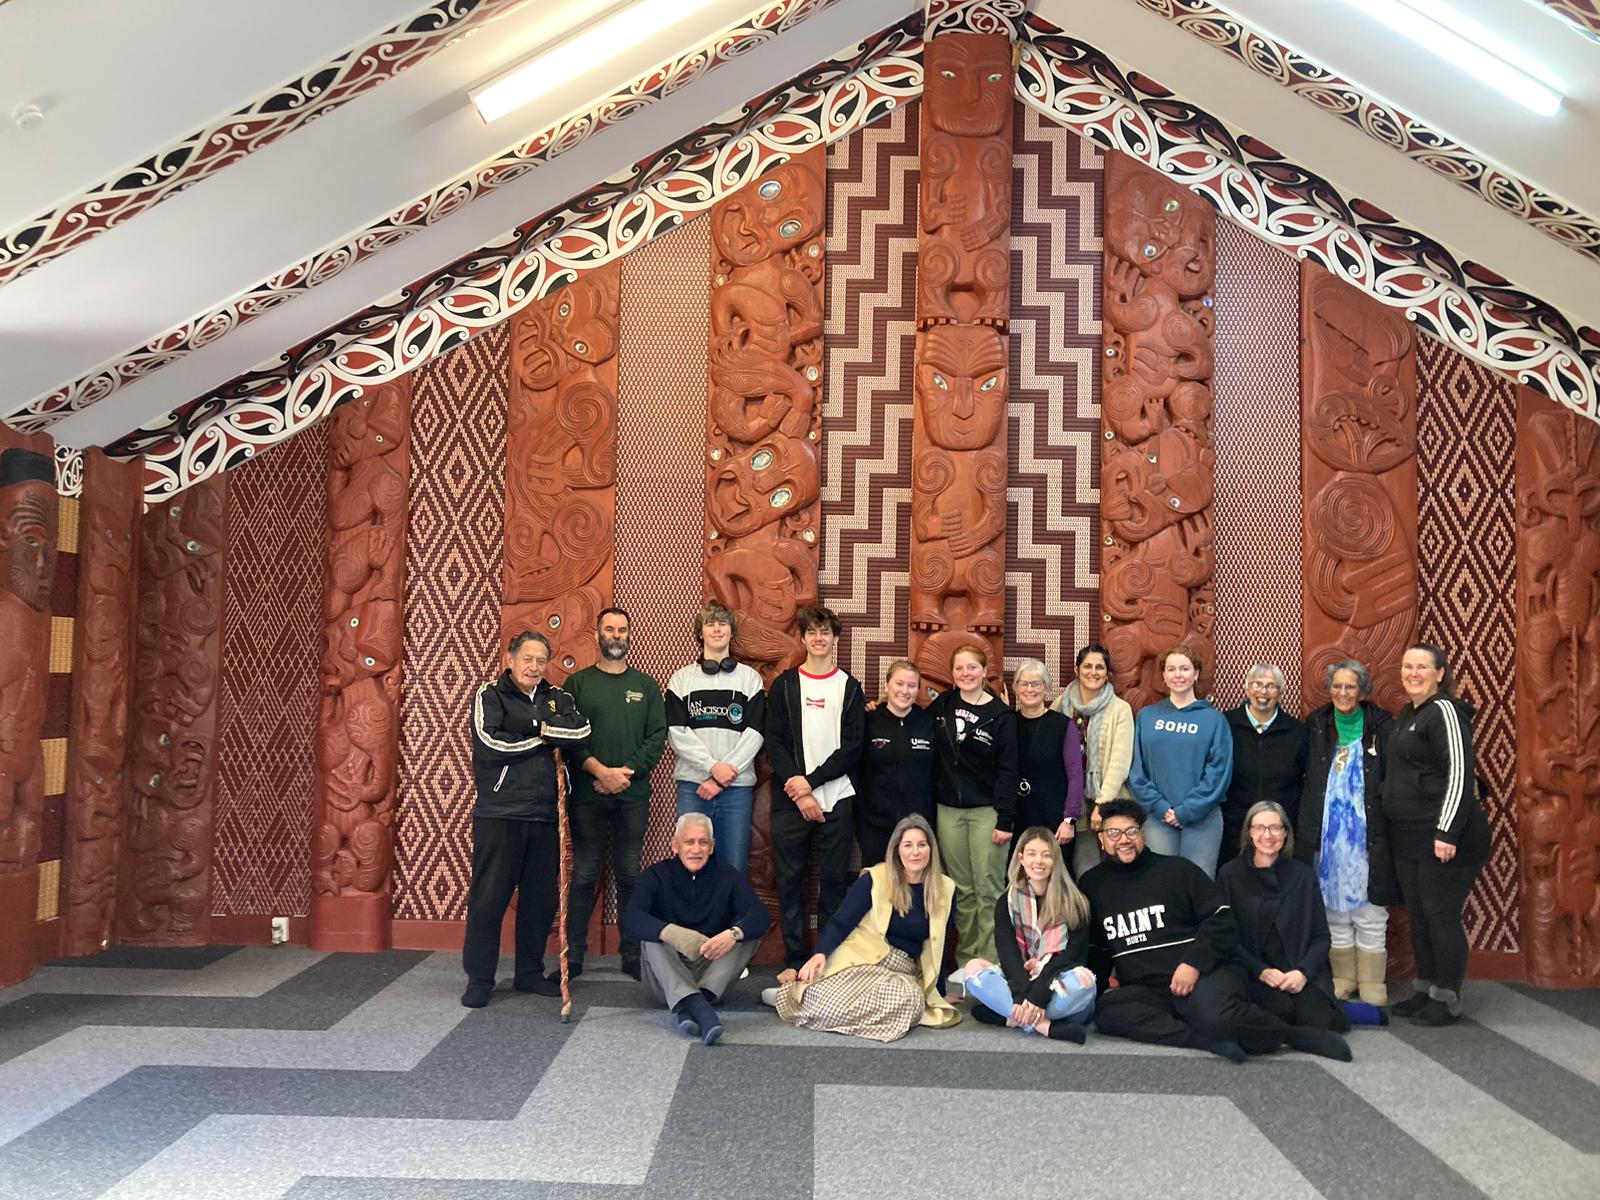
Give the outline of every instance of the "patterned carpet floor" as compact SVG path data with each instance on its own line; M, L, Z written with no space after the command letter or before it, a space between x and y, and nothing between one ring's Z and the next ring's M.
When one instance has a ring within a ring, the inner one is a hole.
M709 1049L680 1037L610 960L599 959L575 986L573 1022L561 1024L557 1001L500 990L485 1010L461 1009L459 957L449 954L332 955L296 948L212 948L190 951L118 951L48 967L0 996L0 1197L317 1198L899 1197L967 1189L1010 1197L1131 1196L1584 1198L1600 1197L1600 992L1552 992L1479 982L1465 989L1469 1018L1446 1031L1397 1026L1354 1033L1355 1062L1343 1065L1287 1052L1238 1066L1195 1052L1143 1047L1094 1035L1081 1048L969 1022L883 1046L786 1027L757 998L768 979L753 973L729 1001L725 1042Z

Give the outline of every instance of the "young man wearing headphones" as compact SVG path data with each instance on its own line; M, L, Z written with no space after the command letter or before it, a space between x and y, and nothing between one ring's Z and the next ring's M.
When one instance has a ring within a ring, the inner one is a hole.
M678 670L669 680L665 697L669 742L675 754L676 810L679 816L691 811L706 813L712 818L716 856L720 862L744 873L747 868L755 777L754 761L763 744L765 693L760 675L749 665L737 662L730 651L738 622L734 613L720 604L708 601L695 616L694 634L701 647L701 659Z

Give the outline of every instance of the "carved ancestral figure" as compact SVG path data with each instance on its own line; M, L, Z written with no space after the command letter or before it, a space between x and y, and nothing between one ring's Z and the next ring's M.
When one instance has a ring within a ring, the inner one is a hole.
M101 949L110 938L115 911L133 648L135 530L140 506L138 465L114 462L93 451L86 466L80 521L79 598L74 640L74 675L94 685L73 688L66 846L64 852L64 952L75 956Z
M976 34L944 34L927 43L923 119L932 125L922 138L920 216L923 236L918 247L918 328L945 322L1004 326L1008 323L1012 148L1012 68L1009 45L1005 38Z
M1106 199L1102 417L1103 421L1101 511L1106 538L1101 576L1102 634L1116 667L1116 690L1136 708L1159 698L1164 687L1158 665L1160 653L1177 642L1195 645L1206 663L1214 630L1214 446L1210 379L1214 368L1213 284L1215 267L1214 218L1205 205L1166 178L1118 154L1109 160ZM1202 679L1196 689L1203 695L1209 682Z
M616 469L616 355L620 273L613 265L593 272L524 311L515 326L512 342L512 386L508 414L505 545L502 624L506 638L524 629L538 629L552 640L549 676L555 681L594 661L598 652L591 634L594 616L610 601Z
M406 505L409 476L410 383L398 382L371 389L336 413L330 433L329 511L330 515L329 574L324 603L325 630L321 668L322 694L316 755L317 781L311 882L316 897L388 894L399 749L396 717L400 696ZM314 935L319 933L324 912L313 904Z
M778 431L789 437L806 437L817 416L823 319L820 297L823 184L808 157L786 163L720 204L713 211L711 223L716 275L711 297L710 412L713 425L730 439L751 444Z
M821 489L817 460L806 442L778 434L714 464L707 496L708 520L719 537L745 537L806 509L817 501Z
M918 445L912 469L911 628L931 632L947 628L959 607L964 628L983 634L998 634L1004 629L1004 555L1006 460L1001 437L1009 397L1006 341L1000 332L987 326L938 325L920 334L915 386Z
M0 595L0 745L0 873L27 871L38 861L43 803L43 759L39 737L45 714L51 590L54 577L57 540L57 500L52 459L36 451L13 447L0 452L0 556L6 573Z
M122 940L138 944L203 944L208 913L215 773L215 730L225 543L225 475L192 487L179 498L147 514L140 549L138 648L133 730L129 759L129 797L118 923Z
M1524 391L1518 430L1518 592L1517 699L1519 840L1521 845L1523 939L1533 979L1544 985L1600 982L1600 428L1571 414L1555 411L1544 398Z
M1383 707L1396 710L1405 700L1395 665L1415 634L1420 594L1414 548L1416 499L1415 340L1405 320L1317 268L1302 267L1302 324L1305 330L1302 412L1305 426L1302 489L1305 497L1303 638L1304 648L1303 692L1307 703L1320 703L1327 666L1350 657L1374 665L1373 699Z

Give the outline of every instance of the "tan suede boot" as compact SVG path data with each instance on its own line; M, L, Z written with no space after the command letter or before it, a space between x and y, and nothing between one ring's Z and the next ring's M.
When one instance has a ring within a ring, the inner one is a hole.
M1356 949L1356 977L1359 989L1359 1000L1380 1007L1388 1006L1388 994L1385 980L1387 964L1387 952Z
M1330 963L1332 970L1335 997L1340 1000L1348 999L1355 995L1357 990L1357 952L1354 946L1347 947L1333 947L1330 951Z

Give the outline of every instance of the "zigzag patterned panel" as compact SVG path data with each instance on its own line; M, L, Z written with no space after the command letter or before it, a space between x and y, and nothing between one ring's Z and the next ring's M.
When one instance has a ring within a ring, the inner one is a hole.
M1042 659L1059 687L1070 674L1076 649L1094 637L1099 621L1098 585L1100 338L1103 154L1092 144L1019 102L1014 113L1010 361L1006 659L1009 667L1024 658Z
M876 696L886 664L905 654L909 637L907 609L911 468L912 394L917 228L919 105L913 104L829 148L825 349L820 600L837 611L843 625L843 664Z
M404 672L401 733L401 771L395 849L395 917L402 919L463 919L470 876L470 816L474 801L467 722L471 698L477 687L498 670L506 431L509 326L503 323L420 369L413 397L410 508L407 541Z
M305 915L310 903L310 829L325 567L327 434L325 423L253 460L230 479L223 630L222 687L218 717L218 782L211 905L213 915Z
M1484 951L1519 951L1518 851L1514 796L1516 758L1514 691L1516 560L1515 485L1516 385L1428 337L1418 342L1419 407L1418 412L1420 627L1422 638L1442 646L1449 654L1461 692L1476 707L1475 746L1479 774L1489 785L1484 801L1493 833L1493 852L1465 908L1465 922L1471 946Z
M1284 704L1299 708L1301 644L1299 286L1295 260L1231 223L1221 222L1217 229L1215 411L1216 447L1216 585L1217 591L1215 700L1230 709L1243 702L1243 673L1256 662L1277 663L1285 674Z
M705 475L710 223L700 218L622 258L619 313L615 600L633 616L632 664L664 684L677 669L698 656L691 623L701 599ZM641 860L648 865L667 856L675 810L670 749L652 775L652 810ZM614 898L606 896L606 921L615 921Z

